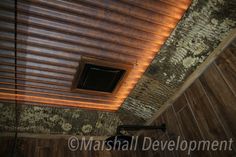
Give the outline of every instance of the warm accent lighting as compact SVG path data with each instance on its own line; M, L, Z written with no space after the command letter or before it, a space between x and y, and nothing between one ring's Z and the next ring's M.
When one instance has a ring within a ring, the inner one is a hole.
M20 103L35 105L43 105L73 107L112 111L117 111L129 94L159 51L189 6L191 2L190 0L165 0L151 1L135 0L110 1L106 5L103 1L95 0L79 0L75 2L71 1L32 1L29 3L25 1L18 1L16 16L12 13L14 6L3 3L0 4L4 11L0 17L6 24L1 25L0 50L0 101L16 101ZM18 33L14 37L14 32Z

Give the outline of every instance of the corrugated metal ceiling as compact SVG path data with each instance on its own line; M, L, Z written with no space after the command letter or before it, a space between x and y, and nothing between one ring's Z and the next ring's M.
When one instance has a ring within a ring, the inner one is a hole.
M15 27L14 5L13 1L4 1L0 4L1 12L0 18L1 22L0 29L1 34L0 39L0 99L5 100L17 100L24 103L81 107L94 109L111 110L117 110L139 79L172 31L190 4L190 0L182 0L178 1L170 0L161 0L157 1L151 0L146 1L138 0L122 0L118 1L106 0L79 0L75 2L61 1L18 1L17 6L17 53L14 52ZM100 58L117 62L123 62L134 65L128 77L121 86L115 97L96 96L71 92L71 85L82 56Z

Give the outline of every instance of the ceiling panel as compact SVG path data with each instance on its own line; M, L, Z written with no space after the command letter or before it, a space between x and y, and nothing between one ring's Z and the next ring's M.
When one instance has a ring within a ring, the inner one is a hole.
M190 0L182 0L177 3L171 0L163 1L158 1L150 0L146 1L138 0L105 1L99 0L95 1L91 0L71 2L63 1L42 1L18 1L17 6L17 17L16 28L17 34L16 45L17 50L15 54L15 24L14 3L11 1L2 1L0 6L1 10L0 18L1 22L0 29L0 99L5 100L17 100L21 102L29 102L44 105L50 105L67 106L116 111L121 105L150 63L172 31L190 4ZM80 58L87 57L97 58L117 63L123 63L132 65L132 69L118 91L114 96L106 96L77 93L71 91L72 82L80 65Z

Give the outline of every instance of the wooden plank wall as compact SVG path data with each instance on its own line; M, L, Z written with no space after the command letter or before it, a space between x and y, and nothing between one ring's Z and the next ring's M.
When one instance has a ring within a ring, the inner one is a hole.
M190 140L228 140L231 138L236 141L236 80L236 39L231 44L210 66L184 93L178 99L175 103L171 106L154 121L155 124L166 123L167 127L167 132L161 135L157 134L144 133L145 136L152 136L161 140L165 139L169 140L172 139L176 140L179 135L181 139ZM219 157L236 156L236 143L233 141L233 151L196 151L189 154L192 156L208 156ZM168 156L187 156L187 152L183 152L179 151L171 152L160 151L151 154L154 156L158 155L162 157Z
M50 138L18 138L17 143L16 151L17 156L22 157L20 156L29 157L144 157L147 152L142 151L138 150L134 151L102 151L94 151L96 150L89 151L81 150L83 151L78 150L73 152L68 147L68 143L67 139L63 138L52 138L48 137ZM9 156L11 155L14 144L14 138L12 137L1 137L0 140L0 156Z

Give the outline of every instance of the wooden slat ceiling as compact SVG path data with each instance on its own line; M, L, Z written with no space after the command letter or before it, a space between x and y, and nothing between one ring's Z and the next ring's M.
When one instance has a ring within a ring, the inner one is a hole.
M17 53L14 52L15 27L14 6L14 1L10 1L2 0L0 7L1 12L0 19L0 100L17 100L24 103L49 105L70 106L106 110L117 110L128 95L172 31L190 4L190 0L150 0L146 1L140 0L122 0L118 1L106 0L77 0L76 2L58 1L17 1ZM71 92L71 85L82 56L101 58L134 65L129 75L114 97L100 96L95 96Z

